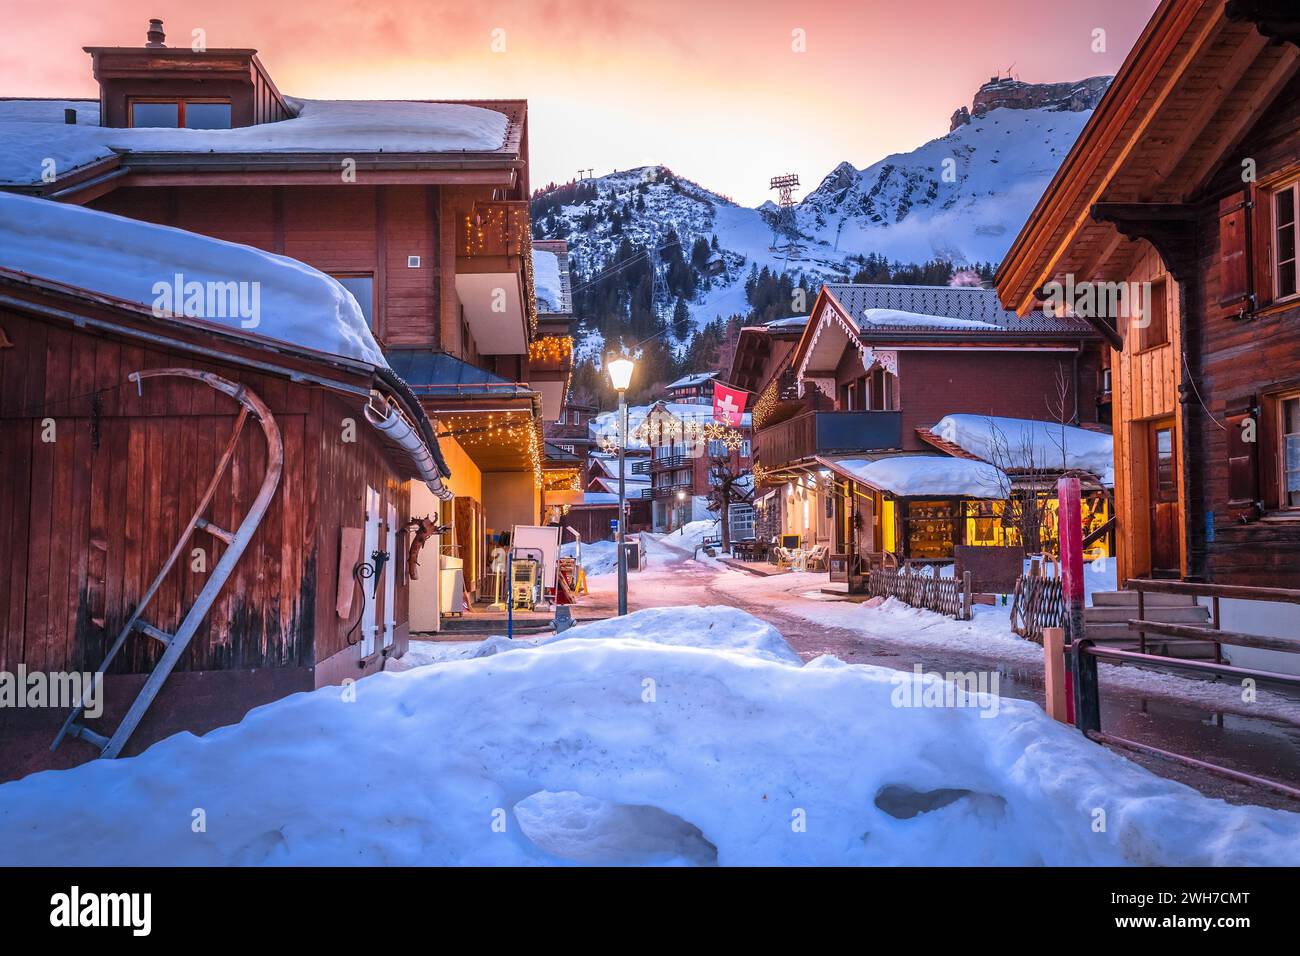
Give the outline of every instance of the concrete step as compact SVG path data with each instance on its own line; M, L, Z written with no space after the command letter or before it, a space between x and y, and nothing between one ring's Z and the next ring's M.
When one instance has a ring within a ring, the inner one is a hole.
M1097 607L1128 606L1136 607L1138 600L1137 591L1104 591L1094 592L1092 596L1092 606ZM1150 607L1179 606L1190 606L1198 604L1194 596L1156 593L1146 593L1145 598L1145 606Z
M1145 607L1145 619L1165 623L1194 624L1207 624L1210 619L1209 610L1203 606L1190 605L1153 606L1149 605ZM1115 606L1096 606L1084 609L1085 623L1125 623L1130 620L1138 618L1137 606L1117 605Z

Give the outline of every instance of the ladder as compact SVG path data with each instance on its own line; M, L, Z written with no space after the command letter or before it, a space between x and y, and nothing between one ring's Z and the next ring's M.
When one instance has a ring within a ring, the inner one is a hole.
M277 487L283 467L283 447L279 429L269 409L253 391L212 373L183 368L163 368L133 372L127 377L139 386L145 378L178 377L197 380L235 400L241 408L215 472L178 542L113 643L97 672L100 680L132 633L138 633L163 645L163 652L117 729L108 737L79 722L85 707L84 700L70 712L50 747L54 751L67 735L79 738L98 748L102 757L112 758L118 756L190 642L243 553L267 509ZM202 531L223 542L227 547L174 635L149 623L143 615L195 531ZM267 472L258 493L238 528L232 532L218 526L204 516L234 455L240 435L250 414L259 421L267 444Z

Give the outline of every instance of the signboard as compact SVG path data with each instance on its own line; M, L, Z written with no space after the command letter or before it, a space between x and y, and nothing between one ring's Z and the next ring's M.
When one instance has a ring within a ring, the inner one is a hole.
M535 549L541 552L543 565L541 579L545 588L556 588L557 563L560 540L560 528L556 526L536 526L514 525L511 538L512 548L520 555L536 557L536 553L521 549Z

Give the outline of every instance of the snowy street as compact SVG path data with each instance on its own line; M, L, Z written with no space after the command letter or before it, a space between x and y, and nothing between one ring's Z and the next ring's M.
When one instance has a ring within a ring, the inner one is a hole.
M828 654L848 663L867 663L906 671L919 664L928 672L998 670L1001 695L1044 704L1042 648L1011 633L1007 608L978 607L973 622L962 622L901 606L873 610L826 595L826 574L790 573L762 578L726 566L694 549L710 524L704 521L682 533L646 536L647 568L630 574L629 608L726 605L744 610L774 625L804 661ZM1293 722L1300 713L1300 700L1266 690L1255 703L1243 703L1235 687L1105 665L1103 669L1103 726L1113 732L1295 785L1300 783L1300 731ZM1230 800L1295 810L1293 800L1160 760L1137 757L1154 772L1186 783L1208 794ZM583 603L612 615L616 582L612 572L590 578L592 593ZM1088 571L1100 588L1113 586L1113 569Z

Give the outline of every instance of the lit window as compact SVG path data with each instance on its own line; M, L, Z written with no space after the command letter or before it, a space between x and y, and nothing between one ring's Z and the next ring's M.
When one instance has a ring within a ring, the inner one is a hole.
M1282 189L1274 195L1274 244L1273 251L1276 268L1275 290L1276 298L1281 299L1296 295L1298 287L1297 258L1297 213L1300 182Z

